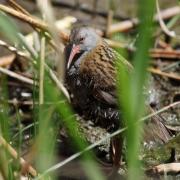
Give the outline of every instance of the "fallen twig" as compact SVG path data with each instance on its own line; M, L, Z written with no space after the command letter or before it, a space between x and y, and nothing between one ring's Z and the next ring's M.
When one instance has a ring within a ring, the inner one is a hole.
M13 8L8 7L4 5L0 4L0 10L23 21L27 23L33 27L33 28L37 28L42 30L46 32L48 32L48 25L44 22L41 20L37 18L23 13L13 9ZM68 39L68 35L65 33L61 31L59 31L60 38L64 41L67 41Z
M179 50L165 49L151 49L149 52L151 57L154 58L159 58L174 59L178 59L176 60L180 59L180 52Z
M7 0L10 5L15 9L27 15L29 15L29 12L27 11L23 8L14 0Z
M16 56L14 55L16 54L10 54L12 55L8 55L6 56L0 57L0 67L7 66L11 64L14 60Z
M171 73L163 72L159 69L152 68L148 68L148 71L154 74L156 74L170 78L178 80L180 80L180 76L174 73Z
M139 20L136 18L133 19L124 21L114 24L111 25L109 29L109 34L111 34L117 32L122 32L127 31L131 29L139 24ZM178 6L174 6L176 7L172 7L161 11L161 18L164 20L168 19L180 13L180 7ZM158 20L158 15L156 14L154 18L154 21L157 22Z
M4 68L0 67L0 72L5 74L16 79L17 79L21 81L29 84L32 85L34 84L34 81L33 80L26 77L24 77L14 72Z
M0 46L2 46L8 49L9 51L14 53L22 57L28 57L27 53L25 53L21 51L20 51L16 48L15 47L8 44L4 41L0 40Z
M56 84L57 86L63 93L68 100L69 102L70 100L70 98L68 93L65 87L64 86L59 80L51 68L50 69L46 63L45 66L45 67L48 72L49 72L52 79ZM31 59L29 55L26 53L19 51L14 47L9 45L3 41L2 40L2 44L1 44L0 45L2 45L7 48L9 50L13 52L14 52L20 56L24 57L25 58ZM11 75L15 78L15 76L13 75L19 75L15 73L16 74L12 74L13 73L15 72L10 71L10 73L9 74L9 70L5 69L2 69L3 73L4 73L10 76ZM24 41L22 36L22 40L25 45L26 43L26 48L28 48L29 51L30 49L30 47L27 47L28 45L25 41L25 39ZM33 57L36 58L37 56L36 52L34 55L33 52L31 52ZM33 81L31 80L29 81L27 81L31 84L33 84ZM0 39L0 44L1 42L1 41Z
M180 163L169 163L167 164L161 164L156 166L152 168L147 170L146 172L148 175L159 174L171 174L175 175L179 173L180 173Z
M5 139L1 136L0 137L0 146L1 144L14 159L18 159L18 155L14 148L7 143ZM38 176L37 175L37 173L35 169L28 163L22 158L20 158L21 169L23 170L24 169L28 172L34 177Z
M32 25L37 28L39 28L45 31L47 31L48 27L46 23L45 23L39 19L38 18L27 15L7 6L0 4L0 10L9 14L15 17L28 23L31 25Z
M110 26L108 31L109 35L117 32L123 32L127 31L131 29L139 24L139 20L137 18L133 18L135 19L127 20L123 21L115 24L113 24Z
M39 77L39 103L41 106L44 102L44 68L45 64L44 66L45 62L45 42L46 44L45 39L45 37L42 37L41 42L40 58L40 62Z
M0 4L0 10L4 11L6 13L10 14L10 15L15 17L27 23L32 26L32 27L36 29L38 28L46 32L48 32L48 25L46 23L39 19L35 17L25 14L24 14L21 12L19 12L15 10L14 9ZM116 41L111 40L107 39L106 40L110 46L115 48L118 47L125 47L125 45L123 45L123 44ZM61 30L58 32L60 37L61 38L63 43L65 43L69 41L69 34L66 33ZM53 42L52 45L56 50L56 47ZM2 45L5 46L4 42L3 41ZM1 42L0 40L0 44L1 46ZM103 35L103 33L100 34ZM52 42L51 40L50 42ZM7 48L9 48L8 46Z
M52 79L56 84L58 88L62 91L64 95L67 99L69 101L70 101L70 97L68 92L66 88L64 86L60 80L59 82L59 80L55 74L47 64L45 64L45 67L48 72L49 72L50 76Z
M174 31L170 31L164 22L162 18L159 6L159 4L158 0L156 0L156 3L157 15L159 22L160 25L162 30L163 30L164 33L171 37L175 37L176 35Z
M165 50L169 49L167 50L172 50L172 48L169 43L167 43L164 41L160 39L159 39L157 43L156 42L156 47L163 49L167 49Z
M62 82L64 81L65 71L64 66L65 68L65 60L63 55L63 51L61 51L61 49L62 43L60 38L59 37L58 31L59 31L55 25L55 18L52 7L49 1L48 0L44 0L43 5L41 0L37 0L37 4L41 12L45 17L46 21L48 25L49 32L51 33L51 38L56 45L57 54L57 58L59 61L59 63L57 65L57 75L60 81Z

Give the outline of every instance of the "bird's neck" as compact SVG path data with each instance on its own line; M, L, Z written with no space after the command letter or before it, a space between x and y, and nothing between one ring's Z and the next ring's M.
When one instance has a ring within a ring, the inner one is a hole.
M96 54L96 49L97 51L98 47L102 45L102 43L105 43L100 39L98 42L96 47L92 48L81 53L75 56L73 60L73 64L71 66L69 70L69 74L74 75L72 76L79 75L81 67L82 66L84 66L84 62L88 60L93 60L94 56L93 58L93 54Z
M81 63L86 55L87 53L88 55L88 51L84 51L84 52L76 56L73 60L74 62L69 69L68 72L69 75L76 76L77 75L78 77L80 67L81 65Z

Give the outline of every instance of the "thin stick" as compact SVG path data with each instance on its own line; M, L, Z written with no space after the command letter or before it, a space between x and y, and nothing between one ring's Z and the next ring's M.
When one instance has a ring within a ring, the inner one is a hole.
M69 94L68 92L62 83L62 82L59 81L59 80L51 68L46 64L45 63L45 67L48 72L49 72L52 79L56 84L57 86L63 93L68 100L69 102L70 100ZM0 45L2 45L8 49L9 50L13 52L14 52L20 56L27 58L31 60L32 60L28 54L17 50L15 47L9 45L3 41L1 43L1 39L0 41ZM23 42L23 43L28 50L34 58L37 58L37 53L31 50L33 48L29 47L29 45L25 40L23 36L20 36L20 37Z
M25 58L30 57L26 54L28 53L25 53L21 51L20 51L16 48L15 47L8 44L4 41L2 40L0 40L0 46L2 46L6 48L10 51L22 57L27 57Z
M152 68L148 68L148 71L154 74L160 75L163 76L174 79L179 80L180 80L180 76L176 74L172 73L169 73L163 72L159 69Z
M154 167L150 169L146 170L146 174L148 175L159 174L168 174L175 175L179 173L180 171L180 163L174 162L176 163L161 164Z
M32 79L27 78L20 75L7 69L0 67L0 72L1 72L9 76L17 79L21 81L29 84L32 85L34 84Z
M55 25L55 18L53 10L51 5L49 1L48 0L44 0L42 4L42 2L41 0L37 0L37 4L41 12L41 13L45 15L45 18L48 24L48 28L50 33L51 31L52 38L55 43L57 46L57 57L59 61L58 65L57 66L57 75L61 82L65 81L64 80L65 71L64 70L65 65L64 64L64 58L61 50L60 49L61 44L61 40L58 34L58 31Z
M17 159L18 157L18 155L14 148L7 143L5 139L1 136L0 137L0 145L2 145L9 153L14 159ZM22 170L24 166L33 177L37 176L37 173L35 169L30 165L22 158L20 158L20 163L22 168Z
M0 5L0 10L11 15L12 16L13 16L27 23L33 27L33 28L37 28L42 30L46 32L48 32L48 25L46 23L39 19L35 17L28 15L25 14L16 10L14 10L14 9L1 4ZM61 31L60 30L59 34L61 38L64 42L68 41L68 35L65 33ZM54 47L56 46L50 41L51 45ZM46 35L47 35L48 38L49 36L50 35L45 34Z
M176 60L180 59L180 52L179 50L167 49L151 49L149 52L151 57L154 58L161 58L174 59L178 59Z
M19 12L24 14L30 17L31 17L31 14L27 11L21 6L18 4L13 0L9 0L9 2L12 6L14 8ZM51 46L55 49L56 49L56 46L53 41L50 40L49 42ZM51 37L49 33L47 32L44 33L44 34L47 39L48 37L48 40L52 38ZM36 27L35 27L31 24L29 25L33 26L34 29L38 32L40 32L41 29L39 29ZM39 21L41 21L40 18Z
M131 29L139 24L139 20L137 18L133 18L135 19L127 20L114 24L112 24L109 29L109 34L112 34L118 32L125 32Z
M27 15L17 11L12 8L6 6L1 4L0 6L0 10L1 10L25 22L26 22L32 26L48 32L48 25L41 20L37 18L30 16ZM135 26L139 24L139 20L136 18L135 18L131 20L127 20L116 24L112 24L109 30L109 32L110 34L119 31L117 32L121 32L129 30ZM180 13L180 8L179 6L175 6L161 11L161 15L162 19L167 19L176 15ZM59 35L64 42L67 42L68 40L68 35L65 33L61 31L60 31ZM154 20L156 21L158 20L158 16L156 15L155 14Z
M171 37L176 37L176 35L174 31L170 31L164 22L162 18L159 6L159 4L158 0L156 0L156 3L157 15L159 22L160 25L164 33Z
M127 127L120 129L109 135L108 135L100 140L96 142L93 144L92 144L83 150L77 153L76 153L63 161L55 165L48 169L42 174L38 177L37 176L36 180L38 179L41 179L43 177L47 174L58 169L80 156L84 153L94 148L102 143L108 139L109 139L125 131L126 129L127 131ZM142 122L146 120L163 112L169 109L170 108L171 108L180 104L180 101L173 103L159 110L148 115L141 119L136 123L135 124Z
M39 103L41 106L44 102L44 90L43 92L44 88L44 71L45 55L45 37L42 37L41 41L41 45L40 60L40 71L39 86Z
M33 106L34 105L38 105L39 103L40 102L26 101L17 101L16 99L10 100L5 101L0 99L0 103L1 101L4 102L5 102L9 104L16 105L28 105L29 107L29 105ZM64 103L64 100L54 103L55 102L45 102L44 104L48 105L59 104Z
M1 10L15 17L28 23L29 24L41 29L45 31L47 31L48 27L46 23L45 23L39 19L35 17L29 16L27 15L17 11L12 8L8 7L4 5L0 4L0 10Z
M30 15L28 11L26 11L23 7L16 3L16 1L12 0L8 0L9 4L17 10L27 15Z
M117 32L122 32L127 31L131 29L139 24L139 20L136 18L133 19L124 21L123 21L119 23L113 24L111 26L109 30L110 35L111 34ZM172 17L180 13L180 7L178 6L174 6L176 7L172 7L161 11L161 18L164 20ZM157 13L154 17L154 21L157 22L158 20L158 15Z
M34 48L33 46L32 46L28 43L27 42L25 38L22 34L18 33L19 38L21 42L25 47L27 51L31 54L34 59L38 58L38 54Z
M59 80L55 74L47 64L45 62L45 67L46 69L49 73L52 79L56 84L57 86L62 92L68 100L69 102L70 100L69 94L68 92L61 81ZM35 53L33 47L30 46L25 40L23 36L21 36L24 46L26 47L34 58L38 58L36 57L38 56L36 52Z
M62 83L57 77L55 74L47 64L45 64L46 71L47 69L52 79L56 84L57 86L63 93L69 102L70 102L70 98L69 94L67 90Z
M55 74L51 69L52 68L48 68L50 67L45 63L45 67L46 69L49 73L52 79L56 84L57 86L62 92L68 100L69 102L70 100L69 94L68 92L61 81L59 80ZM20 36L22 41L24 45L30 53L31 53L32 57L37 58L38 56L38 55L35 50L34 50L32 46L31 46L27 43L22 35Z
M179 6L176 6L172 7L165 9L161 11L161 16L163 20L166 20L174 16L179 14L180 12L180 7ZM158 15L156 14L154 18L154 19L157 23L158 19Z
M0 58L0 67L6 66L10 66L8 65L12 64L12 62L13 62L15 58L15 54L14 53L12 54L1 57Z

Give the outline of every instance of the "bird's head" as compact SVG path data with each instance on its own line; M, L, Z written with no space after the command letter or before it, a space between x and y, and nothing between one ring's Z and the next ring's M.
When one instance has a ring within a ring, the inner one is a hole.
M69 68L73 62L75 55L81 55L86 52L91 50L96 47L97 44L100 38L94 29L89 27L79 27L81 28L76 28L71 31L69 43L71 48L70 53L67 64L67 69L69 69Z

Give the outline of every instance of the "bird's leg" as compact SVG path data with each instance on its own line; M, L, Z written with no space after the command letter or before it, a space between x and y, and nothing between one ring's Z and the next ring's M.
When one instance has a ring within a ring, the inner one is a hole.
M111 140L111 150L112 154L113 166L113 172L117 172L121 165L122 150L123 146L123 139L122 135L118 135L114 137Z

